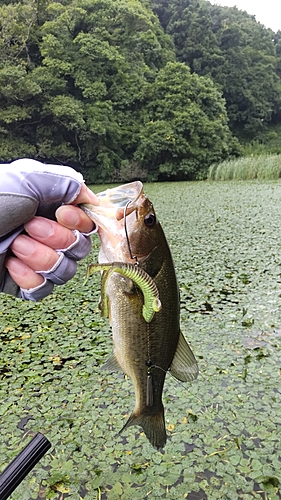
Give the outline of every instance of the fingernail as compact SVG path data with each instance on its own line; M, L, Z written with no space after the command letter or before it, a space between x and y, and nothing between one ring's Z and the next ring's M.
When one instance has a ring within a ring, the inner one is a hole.
M66 205L58 208L56 214L57 218L59 215L59 222L63 223L67 227L74 229L75 229L80 226L81 220L79 214L76 210L71 209L73 208L68 208L70 207Z
M11 246L12 251L18 255L27 256L28 256L33 253L34 249L34 241L28 237L24 235L19 235L14 241Z
M27 223L25 224L25 228L29 235L33 237L38 237L42 239L50 237L53 233L53 226L51 222L47 219L40 217L35 217Z
M27 265L18 259L14 258L10 258L7 262L7 267L9 271L15 275L19 276L23 276L24 275L26 271Z

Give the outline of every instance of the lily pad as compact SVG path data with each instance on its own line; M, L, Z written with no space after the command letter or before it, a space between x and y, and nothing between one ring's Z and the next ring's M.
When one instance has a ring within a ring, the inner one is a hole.
M92 254L81 263L73 280L39 303L25 302L0 294L0 331L1 341L0 364L0 470L4 468L19 452L35 431L41 431L52 442L52 451L46 454L12 495L11 500L63 500L152 499L160 498L198 500L280 498L281 419L280 412L281 343L280 286L281 267L280 242L281 181L272 182L190 183L170 183L145 185L145 191L154 203L157 215L163 226L174 258L181 294L181 327L199 361L200 375L192 385L181 383L167 375L163 396L168 442L163 453L155 451L137 428L130 428L124 436L117 435L135 404L131 381L121 374L112 374L101 371L101 366L112 352L112 341L108 321L99 316L100 277L93 275L83 287L88 263L97 261L99 242L95 235Z

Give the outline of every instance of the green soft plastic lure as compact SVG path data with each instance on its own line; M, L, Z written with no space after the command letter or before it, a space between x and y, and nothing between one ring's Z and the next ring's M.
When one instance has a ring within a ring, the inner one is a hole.
M142 292L144 298L144 302L142 312L144 318L147 323L151 322L156 311L157 312L162 308L158 290L154 281L142 268L137 265L123 262L112 262L114 263L89 264L87 272L87 278L93 273L99 271L105 271L104 280L104 285L102 294L106 296L106 284L108 280L113 273L118 273L132 280ZM102 296L103 312L102 310L104 316L108 316L107 304L107 300L105 300L105 296Z

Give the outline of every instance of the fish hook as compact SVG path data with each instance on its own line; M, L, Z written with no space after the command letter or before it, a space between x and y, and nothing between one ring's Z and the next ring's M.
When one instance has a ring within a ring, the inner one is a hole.
M139 265L138 259L137 256L133 256L130 244L129 237L127 229L127 223L126 219L127 215L127 209L129 205L132 202L128 201L124 208L124 226L126 239L131 259L136 261L135 264L135 265Z

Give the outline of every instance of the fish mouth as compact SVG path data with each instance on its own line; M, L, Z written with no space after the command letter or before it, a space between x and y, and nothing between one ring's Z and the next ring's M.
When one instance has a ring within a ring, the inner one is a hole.
M124 216L129 214L136 209L138 200L143 193L143 184L139 181L134 181L134 182L122 185L115 188L108 189L95 195L99 198L100 205L96 206L89 204L82 204L80 206L87 214L98 226L103 225L105 218L106 221L111 220L118 221L125 217Z
M130 213L136 209L137 202L143 193L143 184L139 181L134 181L134 182L125 184L112 189L108 189L102 192L97 194L97 196L100 202L100 206L106 211L108 217L112 216L115 220L119 220L123 218L125 214L124 210L127 206L126 215Z
M89 204L85 204L79 205L83 210L98 227L98 231L101 241L100 262L113 262L114 260L127 261L131 259L124 255L124 241L126 238L124 223L124 219L137 209L144 194L143 185L141 181L136 181L108 189L97 194L100 204L96 206Z

